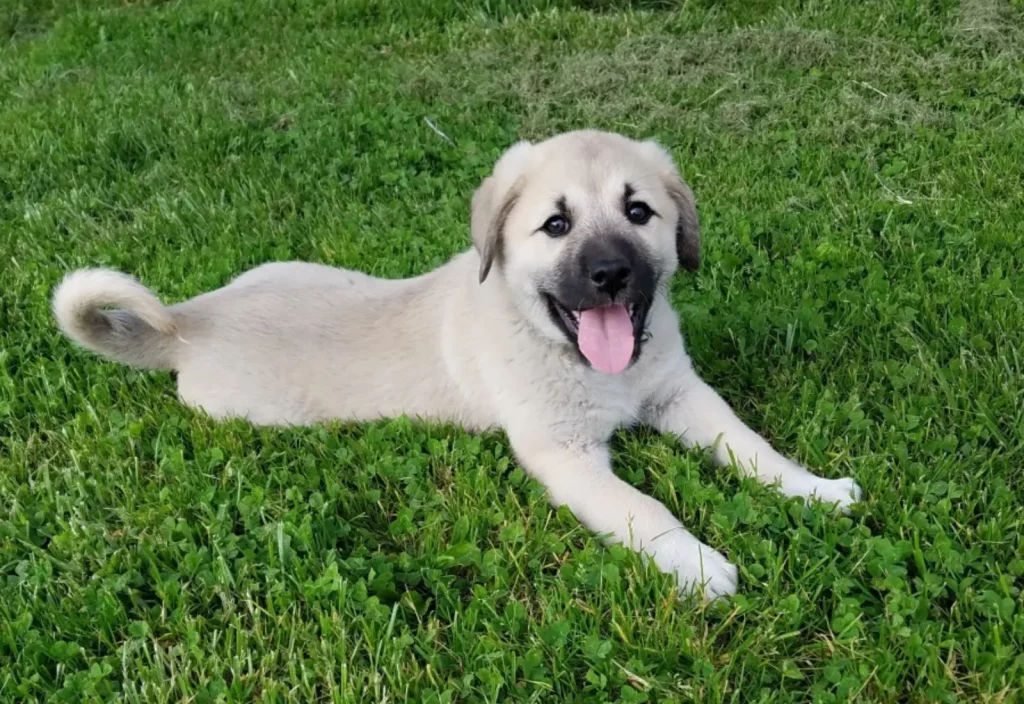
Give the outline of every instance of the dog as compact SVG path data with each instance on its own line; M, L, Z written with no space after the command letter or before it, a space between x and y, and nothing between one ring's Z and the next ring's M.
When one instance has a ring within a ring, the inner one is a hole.
M823 479L782 455L746 425L695 372L667 294L670 279L678 269L698 270L702 240L694 197L668 152L653 141L635 141L619 134L587 130L560 134L540 143L518 142L505 152L471 199L471 247L434 271L412 278L393 281L312 263L268 263L243 274L224 287L169 307L129 275L90 268L70 273L54 292L53 309L62 331L85 348L130 365L177 371L180 398L217 418L242 417L263 425L301 425L330 420L367 421L401 415L456 423L471 431L503 429L521 466L545 486L552 504L568 506L580 521L606 541L631 546L677 579L681 594L695 592L709 601L737 591L737 569L723 554L697 540L665 506L614 475L608 441L617 428L642 423L678 437L684 444L709 449L713 460L778 487L787 496L813 497L846 511L862 494L853 478Z

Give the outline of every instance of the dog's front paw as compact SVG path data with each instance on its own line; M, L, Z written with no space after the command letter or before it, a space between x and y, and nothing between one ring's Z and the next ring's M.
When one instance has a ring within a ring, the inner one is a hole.
M726 559L724 555L706 546L702 546L700 560L690 569L677 571L681 587L685 578L693 577L692 583L694 588L701 586L705 601L712 601L735 594L738 586L738 567Z
M654 557L656 563L663 572L676 574L681 594L700 592L707 602L736 593L738 582L738 570L724 555L687 534L683 536L677 535L666 535L659 539Z
M811 489L809 496L825 503L836 504L838 509L845 513L849 513L852 505L860 501L862 495L862 491L858 484L850 477L846 477L834 480L819 479Z

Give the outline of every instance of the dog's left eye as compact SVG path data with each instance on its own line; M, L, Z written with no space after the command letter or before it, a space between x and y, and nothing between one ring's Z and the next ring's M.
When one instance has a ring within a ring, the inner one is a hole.
M628 219L633 223L639 225L643 225L647 223L653 215L653 210L645 203L637 201L627 204L626 213Z
M544 224L542 228L547 234L553 237L559 237L567 234L570 228L569 222L564 216L556 215L549 218Z

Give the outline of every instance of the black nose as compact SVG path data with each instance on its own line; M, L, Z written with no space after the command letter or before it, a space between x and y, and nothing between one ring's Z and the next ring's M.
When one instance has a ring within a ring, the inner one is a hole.
M589 269L591 279L600 291L613 296L626 286L632 273L629 263L624 259L614 258L616 259L600 259L591 263Z

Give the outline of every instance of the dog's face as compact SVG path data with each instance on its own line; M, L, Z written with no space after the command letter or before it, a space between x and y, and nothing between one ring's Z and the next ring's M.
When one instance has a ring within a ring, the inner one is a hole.
M663 295L669 279L679 266L695 271L699 263L700 235L692 193L679 176L669 154L652 142L637 142L616 134L588 131L563 134L536 145L521 141L507 151L473 198L473 240L481 258L480 281L498 275L526 320L541 334L574 347L591 367L607 373L620 373L640 356L648 312L657 295Z

